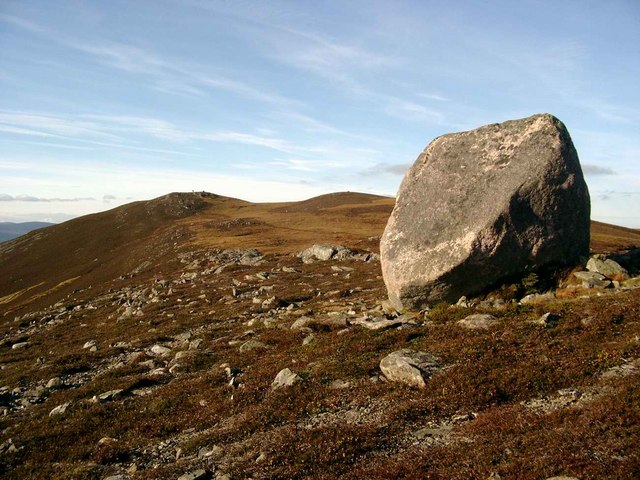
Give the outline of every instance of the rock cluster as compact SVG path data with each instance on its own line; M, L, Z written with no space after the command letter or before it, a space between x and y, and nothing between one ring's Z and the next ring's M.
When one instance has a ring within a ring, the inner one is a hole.
M316 244L299 253L298 256L305 263L311 263L315 261L342 260L356 260L369 262L372 261L379 261L379 255L369 252L358 252L339 245L334 245Z
M425 149L405 176L398 193L395 207L381 239L381 265L390 300L398 308L417 308L439 301L454 302L463 295L473 295L506 279L548 266L576 264L589 253L590 200L575 148L564 125L552 115L542 114L523 119L488 125L475 130L438 137Z

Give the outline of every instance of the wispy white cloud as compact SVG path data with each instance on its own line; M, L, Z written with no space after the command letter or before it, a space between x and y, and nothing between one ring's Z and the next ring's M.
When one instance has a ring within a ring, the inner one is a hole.
M128 73L147 77L152 82L150 86L159 91L174 94L192 96L202 96L212 89L229 92L248 99L275 104L288 104L292 105L297 103L276 93L271 93L263 86L255 86L220 74L210 73L210 67L199 65L187 64L179 59L165 58L154 52L132 45L117 42L91 43L75 38L66 32L55 32L20 17L1 15L0 20L43 36L56 43L88 55L97 62Z
M26 19L12 15L0 13L0 22L6 23L19 28L24 29L36 33L41 33L45 32L45 29L38 25Z
M134 144L130 143L132 136L140 135L180 145L191 144L195 142L213 142L232 143L257 146L289 154L308 154L327 155L335 153L335 148L319 144L299 144L278 136L270 129L262 129L263 135L248 132L226 131L187 130L166 120L157 118L122 115L104 115L88 114L72 117L60 115L25 112L0 112L0 125L0 131L22 135L47 137L68 142L55 144L61 148L78 146L77 143L110 148L183 155L195 155L189 151L185 151ZM112 138L116 141L104 141L98 137Z
M92 148L87 146L82 146L66 144L50 142L33 141L25 140L3 139L3 142L19 144L40 146L50 148L50 147L57 148L73 150L92 150ZM24 132L12 132L15 133L19 133L24 134ZM2 126L0 126L0 131L2 131ZM0 163L0 168L3 168L1 164ZM34 134L31 131L30 134Z
M407 61L399 55L392 56L381 54L370 48L350 42L336 40L320 33L288 27L268 19L263 16L257 19L247 13L230 12L222 8L225 14L259 26L257 34L264 46L263 55L267 58L315 75L338 87L344 96L358 98L381 110L388 115L405 120L416 121L425 121L438 124L445 123L445 114L432 107L427 107L419 102L393 94L389 94L371 86L367 79L375 78L406 65ZM329 126L297 114L300 120L309 127L328 133L342 133ZM202 8L209 9L217 12L221 11L220 6L199 2L191 2ZM442 96L425 94L421 97L432 100L447 101Z
M267 165L294 171L309 172L318 172L325 171L328 169L346 169L350 167L349 163L343 162L321 160L314 160L295 158L289 158L287 159L282 159L269 162Z
M418 93L417 95L428 100L434 100L440 102L446 102L450 101L450 99L442 95L433 93Z
M21 195L13 196L8 194L0 193L0 202L44 202L48 203L53 202L76 202L91 201L95 201L95 198L91 197L75 198L45 198L28 195Z
M210 67L186 64L180 60L163 58L157 54L135 46L112 42L107 44L93 45L85 45L75 42L65 42L66 45L88 54L97 61L117 69L133 74L143 75L151 79L155 88L161 91L193 96L202 96L212 89L230 92L244 98L272 104L294 104L294 102L278 94L268 92L266 88L253 86L241 81L207 71Z
M442 124L446 123L445 114L436 109L427 107L419 103L399 98L394 96L388 95L377 94L377 96L385 100L386 104L384 111L390 115L406 120L422 121L423 120L435 124Z
M100 129L98 125L76 118L66 118L56 115L36 113L0 111L0 124L18 129L21 128L47 135L78 136L84 136L89 135L116 139L117 137ZM15 131L12 133L28 133Z
M107 115L85 114L81 117L99 122L101 128L116 132L123 133L134 131L143 133L155 138L177 142L183 142L191 139L191 135L176 126L170 122L159 118L121 115Z

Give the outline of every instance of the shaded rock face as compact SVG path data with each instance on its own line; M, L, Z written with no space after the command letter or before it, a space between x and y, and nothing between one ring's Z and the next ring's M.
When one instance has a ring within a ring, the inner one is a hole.
M381 240L381 265L390 300L396 308L416 308L439 301L454 302L463 295L473 295L505 279L546 266L575 264L589 253L590 201L576 151L566 128L559 120L547 113L523 119L488 125L475 130L438 137L425 149L405 176L398 193L396 203Z

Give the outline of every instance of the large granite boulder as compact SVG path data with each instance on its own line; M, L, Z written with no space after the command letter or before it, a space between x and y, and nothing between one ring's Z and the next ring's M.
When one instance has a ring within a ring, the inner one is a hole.
M548 114L538 114L524 119L489 125L470 131L444 135L431 142L405 176L398 193L395 207L381 239L381 265L390 300L396 308L416 308L439 301L454 302L463 295L476 294L502 281L546 266L575 264L589 254L590 200L577 155L568 131L558 119Z

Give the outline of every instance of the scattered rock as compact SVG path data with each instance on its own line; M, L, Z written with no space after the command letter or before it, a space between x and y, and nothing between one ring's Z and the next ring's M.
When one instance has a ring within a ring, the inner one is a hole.
M426 387L426 381L430 376L441 368L440 360L436 357L426 352L418 351L410 349L401 349L390 354L383 358L380 363L380 368L385 377L390 381L403 383L421 388Z
M185 359L190 358L196 355L197 352L191 351L180 351L175 354L174 358L174 362L179 360L181 359Z
M47 382L46 387L46 388L51 389L57 389L63 386L62 380L58 377L53 377Z
M25 342L19 342L12 345L12 349L14 350L23 349L27 348L29 346L29 342Z
M470 302L468 301L466 296L461 296L458 301L457 300L456 306L463 308L469 308L470 306Z
M556 313L548 312L536 319L531 321L532 324L549 328L557 326L562 317Z
M11 438L9 438L1 444L0 445L0 454L15 453L18 451Z
M574 272L574 276L578 279L582 281L582 286L585 288L592 288L596 287L605 288L609 287L611 285L611 281L607 279L604 275L598 273L586 271L580 271L578 272Z
M542 294L531 294L527 295L520 300L519 304L532 304L543 303L555 299L555 292L547 292Z
M97 341L95 340L90 340L85 343L82 348L85 349L90 349L94 347L97 347Z
M92 397L92 401L96 403L106 403L118 399L122 395L123 389L115 389Z
M382 317L378 317L371 319L365 318L361 319L357 319L353 321L354 324L359 325L370 330L383 330L400 326L407 322L407 320L403 318L397 317L399 318L389 319Z
M71 405L71 402L66 402L60 405L59 405L51 410L49 414L50 417L53 416L64 414L69 406Z
M303 316L294 321L290 328L293 330L302 330L309 329L309 323L313 321L313 319L309 317L305 316Z
M610 279L616 279L620 281L628 279L629 275L628 271L615 261L609 258L605 255L593 255L588 261L586 265L586 269L591 272L599 273Z
M332 315L324 317L313 317L303 316L298 319L292 324L291 329L296 330L308 331L312 330L317 331L327 331L344 328L348 326L348 321L346 316L342 315Z
M239 351L242 352L246 352L259 349L259 350L263 350L269 348L268 345L260 341L251 339L244 343L239 347Z
M324 245L316 244L299 253L297 257L300 257L304 263L310 263L315 260L326 261L331 259L338 251L336 247L331 245Z
M574 146L564 125L548 113L523 119L488 125L475 130L438 137L428 146L405 176L397 196L395 207L388 222L380 244L383 276L391 302L399 309L408 308L416 309L441 300L454 302L463 295L472 295L505 279L551 264L572 265L589 254L590 200Z
M265 452L261 452L259 456L256 458L255 463L264 463L268 458L268 457Z
M177 478L179 480L206 480L211 478L211 473L203 469L199 469L192 472L186 473Z
M488 314L472 314L462 319L457 322L458 325L464 328L471 329L487 329L496 324L498 321L496 317L492 315Z
M163 356L169 354L171 351L171 349L165 346L159 345L156 344L151 347L150 351L154 354L159 356Z
M289 368L285 368L279 372L272 383L272 389L275 390L284 387L288 387L292 386L302 380L302 378L293 372Z
M331 389L335 389L336 390L349 388L351 384L347 381L339 379L332 381L329 385L330 390Z
M305 263L312 263L315 261L342 260L357 260L369 262L379 260L379 256L370 252L360 253L339 245L328 245L316 244L299 253L298 256ZM350 271L348 267L342 267L347 269L345 270L341 268L341 271Z

